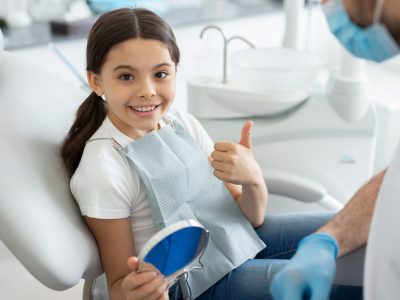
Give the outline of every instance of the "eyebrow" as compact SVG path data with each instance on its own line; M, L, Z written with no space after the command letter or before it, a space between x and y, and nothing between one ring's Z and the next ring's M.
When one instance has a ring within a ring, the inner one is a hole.
M128 69L132 71L136 71L138 70L130 65L119 65L112 70L115 71L116 71L120 69ZM158 64L153 67L152 69L155 69L166 66L171 67L173 66L169 63L165 62L162 63Z

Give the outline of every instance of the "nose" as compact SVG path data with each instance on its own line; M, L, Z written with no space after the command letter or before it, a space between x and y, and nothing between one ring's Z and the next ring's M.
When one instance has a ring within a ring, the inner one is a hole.
M156 90L154 85L151 81L151 80L146 79L148 80L143 80L140 84L137 95L140 98L151 98L157 95Z

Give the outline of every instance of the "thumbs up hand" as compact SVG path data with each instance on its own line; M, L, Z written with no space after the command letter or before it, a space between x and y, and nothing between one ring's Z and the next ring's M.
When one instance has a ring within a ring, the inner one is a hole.
M214 175L218 178L227 183L240 184L246 184L250 185L258 182L261 170L258 164L255 160L252 151L251 136L251 132L253 125L253 121L248 121L243 126L239 143L229 142L217 142L214 146L214 150L211 154L211 158L210 160L211 164L214 169Z
M253 122L251 121L249 121L245 123L242 129L240 142L238 143L249 149L253 148L252 147L251 140L251 131L253 126Z

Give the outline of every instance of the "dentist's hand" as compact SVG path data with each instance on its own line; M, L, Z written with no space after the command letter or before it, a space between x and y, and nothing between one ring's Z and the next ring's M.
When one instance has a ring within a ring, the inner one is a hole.
M338 248L336 240L328 234L316 233L306 237L300 242L296 253L286 266L279 272L275 276L271 284L271 293L275 300L302 300L304 295L310 295L310 300L327 300L329 297L332 283L336 268L336 257L338 252Z
M211 154L211 164L214 169L214 175L218 178L227 183L240 184L250 184L257 183L260 177L261 170L258 164L255 160L252 151L251 134L251 130L253 126L253 121L247 121L242 128L241 138L239 143L229 142L219 142L215 143L214 148L215 149Z

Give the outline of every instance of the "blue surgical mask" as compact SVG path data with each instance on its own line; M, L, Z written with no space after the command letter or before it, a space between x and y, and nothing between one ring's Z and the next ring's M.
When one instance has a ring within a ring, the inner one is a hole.
M379 9L378 16L376 11L374 15L374 24L365 28L361 28L351 20L341 0L332 0L322 6L322 8L325 14L331 31L349 52L358 57L377 62L381 62L394 56L400 52L400 48L384 24L378 23L380 16L383 2L378 0L375 10Z

